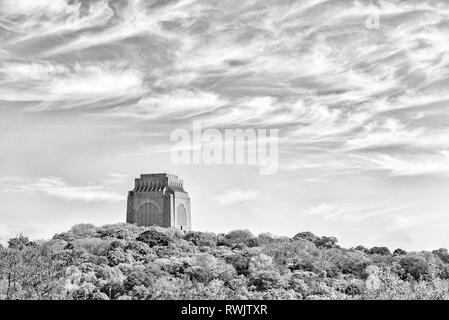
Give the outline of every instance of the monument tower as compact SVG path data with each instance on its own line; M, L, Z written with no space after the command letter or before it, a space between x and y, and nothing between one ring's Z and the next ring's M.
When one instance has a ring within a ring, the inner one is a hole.
M183 188L183 182L175 175L164 173L158 173L154 174L142 174L139 178L135 179L135 187L133 191L129 191L128 196L127 215L126 222L140 226L150 226L154 225L164 227L174 227L183 230L191 230L191 218L190 199L187 192Z

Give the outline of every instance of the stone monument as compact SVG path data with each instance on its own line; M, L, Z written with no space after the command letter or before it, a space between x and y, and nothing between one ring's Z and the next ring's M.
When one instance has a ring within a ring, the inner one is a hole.
M183 188L183 182L175 175L164 173L156 173L154 174L142 174L139 178L135 179L135 188L128 193L127 217L125 222L142 226L174 227L183 231L187 231L191 230L191 216L190 199L188 194Z

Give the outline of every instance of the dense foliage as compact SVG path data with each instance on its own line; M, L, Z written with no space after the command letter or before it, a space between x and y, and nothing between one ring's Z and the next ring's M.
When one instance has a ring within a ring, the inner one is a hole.
M49 241L32 242L23 236L11 239L5 246L0 245L0 299L449 299L449 253L445 248L429 252L407 252L398 248L391 253L387 247L366 248L362 246L346 249L339 247L336 237L319 237L310 232L300 232L292 238L274 236L268 233L263 233L256 237L247 230L235 230L225 234L194 232L183 233L177 230L154 227L144 228L126 224L107 225L99 227L89 224L74 225L70 231L56 235Z

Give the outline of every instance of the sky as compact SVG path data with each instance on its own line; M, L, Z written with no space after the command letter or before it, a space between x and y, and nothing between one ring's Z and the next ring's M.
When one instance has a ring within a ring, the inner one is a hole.
M0 0L0 242L22 233L34 239L49 238L77 223L107 224L125 221L127 191L133 189L134 178L143 173L168 172L180 176L192 199L192 229L219 232L241 229L291 236L302 231L337 237L342 245L387 246L391 249L426 250L449 246L449 3L445 0L370 1L366 0L274 0L210 1L187 0L144 1ZM175 164L169 158L174 143L168 138L173 130L192 127L193 121L200 121L207 128L279 129L279 171L272 175L260 175L259 166L250 164Z

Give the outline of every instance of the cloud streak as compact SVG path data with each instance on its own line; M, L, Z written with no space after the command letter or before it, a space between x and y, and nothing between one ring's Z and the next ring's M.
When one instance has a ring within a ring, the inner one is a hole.
M254 200L260 197L260 195L259 191L250 189L249 190L237 189L233 189L235 190L230 190L223 193L215 197L215 199L221 207L222 206L227 206Z
M92 183L87 185L70 185L61 178L52 177L50 178L37 178L33 179L29 178L13 177L0 178L0 192L7 192L31 194L40 193L67 201L80 202L89 203L87 202L108 201L124 201L124 196L107 190L104 186Z

